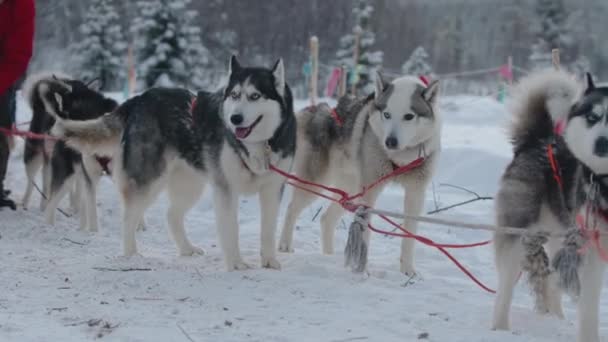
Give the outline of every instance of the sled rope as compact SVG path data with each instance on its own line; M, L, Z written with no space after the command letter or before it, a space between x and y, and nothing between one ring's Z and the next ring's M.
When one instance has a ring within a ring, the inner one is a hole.
M0 133L1 133L7 136L17 136L22 138L25 139L27 138L37 140L61 140L56 137L50 136L52 135L40 134L28 131L22 131L15 128L10 129L2 127L0 127Z
M271 170L289 179L289 184L297 188L311 193L339 204L346 210L353 213L362 207L374 214L376 210L360 204L353 203L353 201L362 197L370 190L386 180L411 171L419 167L424 164L425 159L421 157L408 164L400 167L392 172L380 178L371 184L364 187L362 191L352 196L343 190L304 180L296 176L279 169L272 165L269 166ZM411 238L420 242L425 245L437 248L440 252L447 256L455 265L477 285L484 290L490 293L495 293L495 291L486 286L478 279L454 257L446 249L467 248L477 247L490 244L491 240L478 243L462 245L452 244L439 244L428 238L412 233L389 218L388 212L383 212L378 214L383 220L401 231L401 233L390 232L375 228L371 223L368 223L368 228L375 233L404 238ZM322 189L339 196L340 198L331 197L313 189L314 188Z

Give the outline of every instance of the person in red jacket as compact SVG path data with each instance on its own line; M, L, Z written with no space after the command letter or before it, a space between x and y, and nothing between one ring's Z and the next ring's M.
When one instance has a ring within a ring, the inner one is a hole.
M15 121L15 89L17 80L24 75L32 55L34 35L35 5L33 0L0 0L0 127L11 128ZM0 132L0 207L9 207L16 210L15 203L8 198L9 192L5 190L3 185L6 174L9 155L9 138Z

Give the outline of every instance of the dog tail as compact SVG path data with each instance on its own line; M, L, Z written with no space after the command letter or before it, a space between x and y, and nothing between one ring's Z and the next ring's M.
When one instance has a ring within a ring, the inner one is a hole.
M107 114L95 119L82 121L78 120L73 120L57 119L55 124L51 130L51 134L56 137L66 141L67 145L82 153L90 154L113 155L120 143L120 140L125 126L125 122L120 114L120 106L116 111Z
M514 116L510 129L510 135L513 145L517 147L526 144L531 141L550 137L554 132L556 125L566 118L571 107L582 92L582 86L572 75L564 71L548 70L535 72L522 79L519 84L515 87L511 110Z
M60 111L58 111L59 106L61 105L53 95L54 93L62 91L72 91L71 86L65 82L71 78L60 72L45 72L43 73L35 74L28 77L23 84L22 91L23 96L28 104L34 112L34 115L46 115L47 113L53 116L57 116Z

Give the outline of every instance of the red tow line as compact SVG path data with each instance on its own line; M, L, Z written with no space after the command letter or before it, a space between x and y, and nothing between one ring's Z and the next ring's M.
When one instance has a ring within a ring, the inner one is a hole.
M406 165L397 168L392 172L382 177L371 184L364 187L362 191L352 196L343 190L304 180L296 176L279 169L272 165L269 166L271 170L285 177L290 180L289 184L299 189L313 194L339 204L346 210L352 213L356 211L360 206L352 203L353 201L362 197L370 190L386 180L411 171L423 165L426 160L421 157ZM439 244L428 238L414 234L384 215L378 216L394 227L400 230L403 233L397 233L381 230L376 228L369 223L368 226L371 231L381 234L391 236L414 239L428 246L434 247L449 258L456 266L476 284L484 290L490 293L495 293L495 291L485 285L479 280L451 254L446 249L457 249L477 247L488 245L492 241L486 241L478 243L462 245L454 244ZM311 188L316 188L327 191L339 196L339 198L335 198L322 193Z

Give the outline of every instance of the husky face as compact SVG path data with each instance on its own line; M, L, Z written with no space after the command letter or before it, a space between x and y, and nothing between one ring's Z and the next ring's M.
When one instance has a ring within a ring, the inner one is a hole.
M385 150L390 154L415 146L428 139L437 132L437 120L434 109L438 93L438 81L434 82L425 88L421 81L413 77L403 77L395 80L390 84L385 84L381 75L377 72L376 79L375 108L369 119L370 124Z
M105 97L103 94L93 89L91 84L86 84L78 80L66 79L61 79L54 77L41 85L42 99L47 112L58 117L77 120L84 120L93 119L103 114L113 111L117 106L116 101Z
M602 175L608 174L608 87L595 87L592 77L588 74L587 76L588 82L587 88L581 99L573 106L569 115L565 131L565 140L569 148L577 159L591 169L595 174Z
M223 107L223 119L227 127L235 134L236 138L246 143L257 143L270 140L281 123L282 103L284 103L285 87L284 67L281 58L277 61L272 69L242 67L234 55L230 62L230 73L228 85L225 89Z

